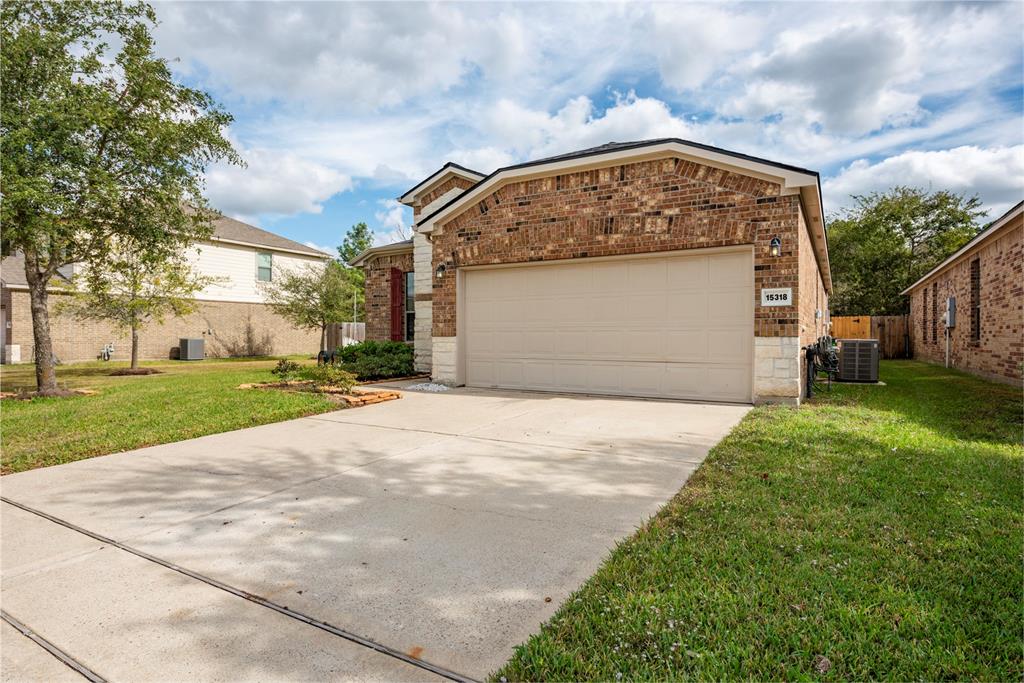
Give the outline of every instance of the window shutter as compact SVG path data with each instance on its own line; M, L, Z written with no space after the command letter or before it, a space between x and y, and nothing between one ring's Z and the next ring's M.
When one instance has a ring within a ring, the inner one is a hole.
M404 338L403 334L404 300L403 286L404 274L402 270L397 268L390 268L390 339L394 341L402 341Z

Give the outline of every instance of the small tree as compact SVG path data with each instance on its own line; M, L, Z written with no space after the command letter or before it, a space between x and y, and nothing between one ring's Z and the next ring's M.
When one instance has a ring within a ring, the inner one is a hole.
M116 239L130 239L137 250L165 255L168 244L189 244L207 237L212 230L210 212L187 207L205 208L202 190L205 166L220 159L241 163L224 133L232 118L205 93L176 83L166 61L154 56L151 30L157 19L151 6L140 2L17 0L0 4L0 135L2 254L23 253L30 300L38 392L44 394L57 393L49 320L48 287L58 269L75 262L102 263Z
M310 265L294 270L275 273L272 281L261 285L267 303L277 313L300 329L321 329L320 351L326 348L326 332L328 325L343 321L351 301L352 284L344 268L335 261L330 261L324 266Z
M81 320L97 320L110 322L119 329L131 332L131 370L138 370L139 332L152 323L162 323L167 316L184 316L196 310L195 294L206 286L215 282L217 278L201 276L196 273L186 257L180 253L155 253L151 250L137 250L132 240L121 240L103 263L87 263L83 271L73 278L69 299L58 304L57 313L70 313Z
M352 305L353 322L358 320L365 304L365 273L361 267L349 267L349 263L373 244L373 234L364 221L351 226L342 243L338 248L339 260L345 268L346 273L352 285L351 299Z

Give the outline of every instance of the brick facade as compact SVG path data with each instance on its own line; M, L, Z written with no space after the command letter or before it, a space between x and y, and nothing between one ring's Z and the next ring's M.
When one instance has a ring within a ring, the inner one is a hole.
M415 204L413 205L414 213L414 220L418 220L422 209L451 190L456 189L465 190L472 186L474 182L461 176L454 175L433 187L427 192L417 196Z
M212 357L233 355L251 345L245 343L247 329L251 324L252 336L261 351L273 355L296 354L300 353L313 355L319 350L320 330L298 330L263 304L231 302L201 301L196 313L183 317L166 319L163 325L152 324L140 332L140 356L144 359L167 359L178 346L180 337L204 338L206 354ZM96 360L103 346L113 341L115 349L114 360L130 359L131 343L129 333L118 331L106 322L80 321L67 314L56 314L54 310L63 295L51 293L49 297L51 331L55 354L61 362ZM34 345L28 291L4 288L2 300L7 318L10 322L6 343L21 346L21 361L32 361Z
M391 310L390 281L392 268L396 268L404 272L413 272L413 258L411 244L409 250L405 252L371 257L364 266L365 282L366 339L377 340L390 340L391 322Z
M754 244L755 267L755 336L796 337L800 332L796 307L760 307L761 287L791 287L798 298L799 196L783 195L779 184L677 158L667 158L508 183L435 227L433 237L433 268L441 264L468 266L635 254L696 248ZM433 336L454 338L456 326L455 277L447 277L433 284ZM782 239L782 255L774 258L768 255L770 239L776 236Z
M952 366L992 379L1021 384L1024 359L1024 235L1024 220L1019 216L994 234L960 256L953 263L914 287L910 293L912 347L915 358L944 364L946 351L945 327L939 319L945 310L947 298L955 295L957 304L957 325L950 332L950 361ZM972 339L972 264L977 260L980 328L977 340Z

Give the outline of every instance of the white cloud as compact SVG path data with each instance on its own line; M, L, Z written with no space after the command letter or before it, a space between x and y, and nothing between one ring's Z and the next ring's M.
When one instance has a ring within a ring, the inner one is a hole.
M306 241L302 243L308 247L318 250L333 257L337 257L337 247L334 248L322 245L317 244L312 241Z
M939 151L907 151L873 164L864 159L855 161L843 169L834 177L824 180L823 187L826 204L833 209L851 204L850 195L881 191L897 185L914 186L929 189L943 189L970 195L977 193L988 210L990 219L999 216L1024 196L1024 144L1007 147L980 148L975 146L964 146Z
M378 245L387 244L408 239L411 235L411 210L394 199L385 199L378 202L383 208L373 214L379 227L374 230L374 242Z
M241 152L248 165L243 168L219 163L208 170L206 176L207 196L213 206L228 215L251 221L258 215L289 216L301 213L321 213L323 203L334 195L352 188L352 179L347 175L320 164L302 158L292 153L265 149L249 149Z

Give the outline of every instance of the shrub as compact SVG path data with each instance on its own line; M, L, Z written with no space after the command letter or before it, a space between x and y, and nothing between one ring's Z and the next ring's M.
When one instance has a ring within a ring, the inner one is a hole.
M315 387L329 386L340 389L345 392L349 392L356 384L357 376L335 365L317 365L302 368L300 376L304 379L312 382Z
M302 366L297 362L282 358L278 362L276 366L270 371L281 380L286 381L292 379L300 373Z
M369 340L339 349L338 356L344 369L355 374L362 380L381 379L408 376L414 374L414 364L413 347L409 344L393 341L379 341Z

